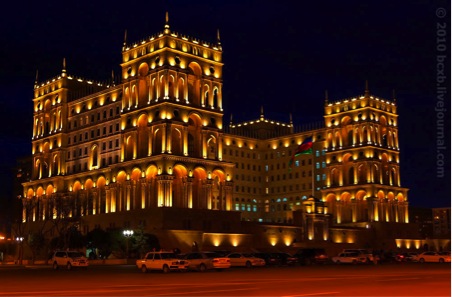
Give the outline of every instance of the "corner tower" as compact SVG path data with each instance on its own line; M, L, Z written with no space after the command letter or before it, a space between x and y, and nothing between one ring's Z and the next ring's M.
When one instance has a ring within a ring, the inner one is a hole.
M367 222L399 222L408 223L408 203L407 195L408 189L401 187L400 176L398 130L397 126L398 118L395 98L391 101L375 97L370 94L366 83L365 94L358 97L332 102L325 100L325 111L326 139L325 143L327 170L326 188L322 192L323 201L327 202L329 209L333 215L336 224Z

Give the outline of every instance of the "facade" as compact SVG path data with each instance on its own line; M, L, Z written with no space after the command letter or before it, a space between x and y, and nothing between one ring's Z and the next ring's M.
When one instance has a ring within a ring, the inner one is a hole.
M23 183L23 222L32 224L69 217L78 222L82 232L86 233L96 228L136 228L140 225L150 232L156 233L173 245L200 242L205 246L252 244L253 233L263 227L249 227L267 225L268 236L261 240L263 245L280 243L287 246L305 241L336 242L357 242L360 233L367 232L365 227L375 223L408 224L408 189L401 187L396 101L373 97L366 88L364 95L332 102L325 98L324 125L296 132L290 115L287 124L266 118L262 109L259 118L245 122L224 124L223 112L222 48L218 32L216 43L209 43L171 31L167 15L163 32L129 45L126 38L122 49L121 82L113 81L106 85L67 74L65 61L60 75L44 82L35 82L33 103L32 172L30 180ZM290 169L288 164L297 147L308 137L313 137L313 154L298 156ZM353 233L352 240L335 239L334 230L339 234Z
M434 208L432 209L433 221L433 233L435 237L440 238L450 238L451 236L451 209L449 208Z

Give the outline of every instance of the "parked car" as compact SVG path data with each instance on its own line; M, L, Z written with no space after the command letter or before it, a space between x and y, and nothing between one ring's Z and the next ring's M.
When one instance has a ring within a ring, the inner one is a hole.
M165 273L172 271L187 271L189 265L188 261L182 259L178 259L176 254L173 252L169 252L160 251L156 252L149 252L145 255L143 259L136 260L136 264L137 268L141 270L144 274L150 270L159 270Z
M419 262L422 263L426 262L449 263L451 262L451 259L450 254L445 254L443 253L441 254L437 252L431 251L421 253L413 258L414 260Z
M263 259L265 260L265 264L270 266L275 265L281 265L280 261L282 261L276 256L277 255L273 253L257 252L258 253L253 253L253 256L259 258Z
M345 263L349 264L368 263L367 258L364 254L357 252L343 252L335 256L330 259L334 262L332 263L341 264L345 264Z
M230 259L231 266L234 267L246 267L248 268L261 266L265 266L265 260L261 258L256 257L249 253L239 253L235 252L228 255L226 257Z
M326 252L325 249L321 248L304 248L299 250L293 255L293 256L298 259L298 263L301 265L321 264L325 263L329 261L329 257Z
M68 271L75 267L80 267L87 268L89 264L88 260L81 252L77 251L57 251L53 254L52 259L52 265L53 269L57 270L61 267L65 267Z
M219 270L226 269L231 267L230 259L226 257L222 257L218 254L214 252L192 252L185 254L183 259L187 260L189 264L188 267L189 270L194 270L202 272L213 269Z
M341 252L345 253L356 252L360 254L365 256L366 258L366 262L371 263L369 262L374 262L374 260L379 260L376 258L374 258L372 251L365 249L345 249Z
M414 252L402 252L404 253L400 253L396 254L395 259L395 261L400 262L413 262L413 260L418 254Z
M279 265L294 265L298 264L298 258L288 253L284 252L279 252L275 253L272 253L273 257L279 259Z

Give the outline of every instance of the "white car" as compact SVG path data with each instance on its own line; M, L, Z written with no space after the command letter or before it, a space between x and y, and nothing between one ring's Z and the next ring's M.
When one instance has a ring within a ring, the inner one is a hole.
M358 252L343 252L338 255L331 258L332 262L338 264L343 264L345 263L350 264L367 263L368 261L366 255L363 254Z
M444 253L440 253L432 251L429 251L421 253L413 258L413 261L417 261L421 263L427 262L446 263L450 263L451 259L450 254Z
M214 252L191 252L186 254L183 258L189 262L188 269L203 272L207 270L213 270L211 269L219 270L226 269L231 267L230 259L226 257L222 257L218 254Z
M345 249L341 252L346 253L355 252L360 253L360 254L365 256L366 257L366 261L369 263L374 261L374 257L372 252L366 249Z
M52 266L55 271L61 267L65 267L67 270L71 270L74 267L80 267L87 268L89 264L89 262L87 258L80 252L76 251L57 251L53 254L52 259Z
M248 268L261 266L265 266L265 260L261 258L256 257L251 254L245 253L232 253L226 256L229 258L232 267L246 267Z
M187 271L189 263L185 260L178 259L175 253L169 252L160 251L158 252L148 252L143 259L136 260L136 265L139 270L140 268L142 272L145 273L151 270L159 270L165 273L172 271Z

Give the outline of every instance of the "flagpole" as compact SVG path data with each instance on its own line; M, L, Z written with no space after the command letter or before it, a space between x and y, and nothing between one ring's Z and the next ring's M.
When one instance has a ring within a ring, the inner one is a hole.
M312 195L315 199L314 195L315 183L315 179L314 162L314 149L311 155L312 157Z

